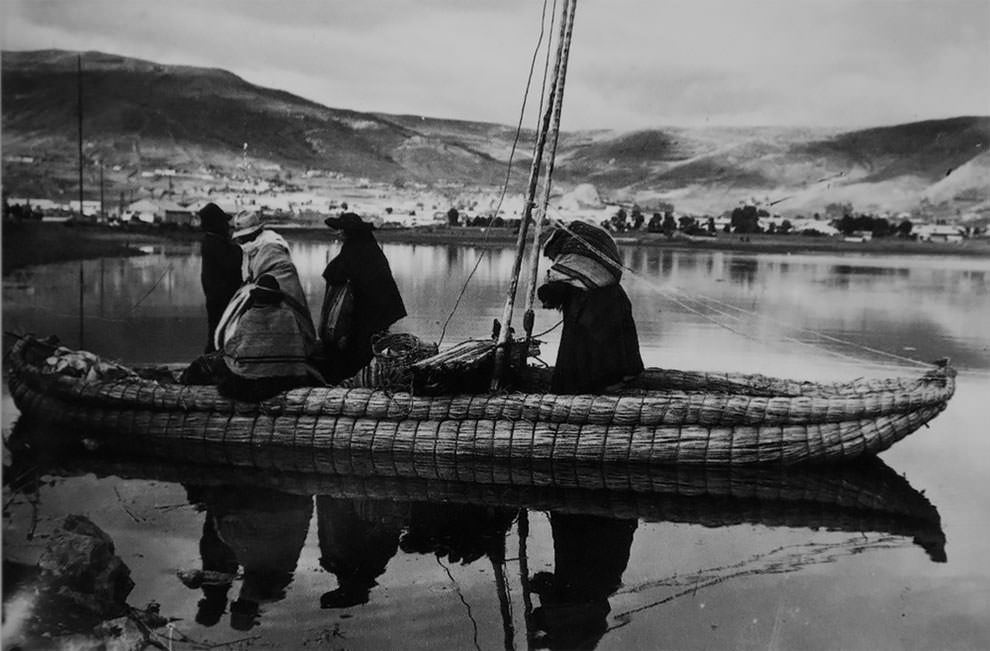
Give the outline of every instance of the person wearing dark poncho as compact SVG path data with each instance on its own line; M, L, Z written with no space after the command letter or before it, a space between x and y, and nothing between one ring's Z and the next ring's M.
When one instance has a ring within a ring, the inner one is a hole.
M545 308L560 309L563 315L563 328L556 362L551 381L551 392L562 394L595 393L610 385L639 374L644 367L640 353L636 328L629 299L620 285L621 269L618 251L614 241L606 231L590 224L575 221L564 227L558 227L546 241L543 253L553 262L547 274L547 282L538 289L538 296Z
M323 272L326 288L319 329L325 356L324 375L328 382L335 383L353 376L370 362L374 355L372 346L374 336L384 332L407 313L387 259L372 233L374 226L352 211L326 219L327 226L340 232L343 240L339 253L328 264ZM326 334L333 294L349 283L353 304L345 336L335 341L327 341Z
M201 282L205 297L209 332L205 352L209 353L215 350L214 334L222 315L230 300L241 285L242 279L241 275L242 255L240 247L231 238L231 216L213 202L207 204L198 212L204 234L201 246Z

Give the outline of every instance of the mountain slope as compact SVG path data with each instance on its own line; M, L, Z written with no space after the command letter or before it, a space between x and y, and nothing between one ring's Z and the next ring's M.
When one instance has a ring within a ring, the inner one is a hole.
M515 144L513 191L521 191L528 172L534 132L524 128L516 142L515 126L420 116L367 113L324 106L283 91L255 86L227 71L163 64L89 51L81 56L86 156L118 164L128 176L115 181L133 186L134 171L162 166L180 169L239 170L238 165L251 160L257 170L278 170L291 177L312 168L375 181L498 187L505 179L506 165ZM663 199L687 211L720 212L751 196L780 201L779 210L818 210L833 201L850 201L860 210L912 209L923 199L942 205L946 215L986 202L990 196L985 157L990 150L990 117L960 117L844 132L835 129L765 128L668 128L623 132L596 130L560 134L554 180L562 187L592 182L607 199L650 206ZM69 192L78 185L76 165L77 53L55 50L2 53L3 150L6 157L30 156L42 163L33 167L4 163L5 186L48 195Z
M441 175L464 180L494 180L503 172L489 157L464 147L452 148L424 141L417 132L370 114L325 107L285 92L258 87L222 70L165 65L88 51L82 56L83 128L85 140L99 142L101 147L126 152L139 143L143 155L171 157L168 150L185 151L187 161L213 164L242 155L247 144L247 154L282 165L331 170L349 175L388 179L404 177L427 182ZM76 54L58 51L3 53L3 130L17 141L37 137L67 141L76 139ZM403 163L427 151L432 164L426 169Z

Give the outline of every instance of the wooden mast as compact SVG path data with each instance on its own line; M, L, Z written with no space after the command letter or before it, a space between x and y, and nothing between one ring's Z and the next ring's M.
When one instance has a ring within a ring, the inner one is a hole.
M559 104L562 99L563 75L566 70L566 58L569 51L570 34L573 21L573 10L576 0L565 0L561 11L560 32L550 91L550 97L538 132L521 223L517 238L516 253L505 303L495 353L495 361L491 389L496 390L500 387L505 361L506 348L509 338L510 328L521 267L526 245L529 223L534 205L547 137L555 112L559 121Z
M535 318L533 307L535 298L540 254L540 244L542 225L546 215L550 199L552 177L555 164L555 158L559 136L559 130L565 80L576 4L575 0L570 5L570 10L565 19L565 34L557 91L554 97L553 118L549 156L544 184L544 193L537 219L535 221L528 263L529 271L529 284L526 296L524 319L525 340L527 348L531 340Z

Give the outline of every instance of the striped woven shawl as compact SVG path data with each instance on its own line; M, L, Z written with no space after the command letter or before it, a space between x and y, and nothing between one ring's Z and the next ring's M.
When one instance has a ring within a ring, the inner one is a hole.
M311 324L290 304L291 299L264 305L256 303L249 298L232 331L224 343L223 354L224 361L230 370L238 376L248 379L279 377L304 377L308 375L307 360L315 349L316 343Z
M562 281L582 289L594 289L618 284L622 273L621 263L615 242L605 230L587 223L574 221L565 229L558 229L547 241L543 252L554 261L547 274L547 282Z

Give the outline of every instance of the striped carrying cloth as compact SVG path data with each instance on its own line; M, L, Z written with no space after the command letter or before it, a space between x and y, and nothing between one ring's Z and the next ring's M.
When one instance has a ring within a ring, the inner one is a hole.
M249 285L246 299L240 304L240 308L223 344L223 359L228 368L237 376L247 379L255 379L277 377L305 377L310 374L308 360L316 348L316 339L311 320L293 299L277 290L272 290L256 285Z
M562 281L582 289L594 289L618 284L622 271L618 250L613 239L604 229L584 222L574 221L564 228L558 228L547 241L544 247L544 254L554 262L547 273L547 282Z

